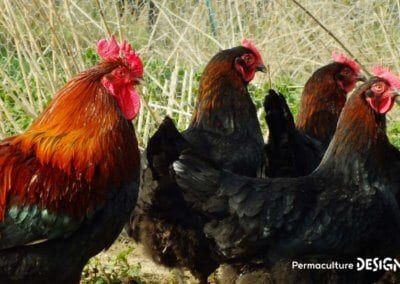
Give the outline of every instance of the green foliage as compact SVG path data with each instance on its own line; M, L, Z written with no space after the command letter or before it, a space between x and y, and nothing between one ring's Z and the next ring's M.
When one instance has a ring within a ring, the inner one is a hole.
M284 95L294 116L297 116L301 88L294 82L304 82L315 69L328 62L332 50L342 50L329 34L324 32L302 11L290 1L282 5L274 1L208 1L217 17L217 35L211 35L210 23L207 8L203 1L193 1L189 6L187 1L155 1L159 15L153 25L148 22L149 10L147 6L136 14L128 6L137 1L72 1L73 5L59 1L8 1L0 1L0 13L2 20L0 27L0 94L0 136L7 136L21 132L31 124L34 116L23 107L28 105L38 113L47 104L54 94L53 90L62 86L67 78L76 74L78 68L91 66L98 62L99 58L94 47L97 40L111 33L122 36L139 49L146 66L143 98L152 103L150 109L161 117L168 113L174 120L179 129L185 129L197 95L199 78L205 63L218 49L231 47L239 43L241 38L250 37L256 44L273 72L272 87ZM391 67L398 72L400 68L397 49L400 32L397 28L399 11L397 1L341 1L304 1L308 9L351 50L354 54L368 69L377 62ZM127 256L133 247L129 248L113 258L93 258L84 269L82 283L121 283L125 281L139 281L140 264L128 265ZM140 145L144 147L157 125L145 107L134 123ZM263 130L267 134L263 108L264 97L271 86L269 82L258 85L250 85L250 92L256 105ZM391 143L400 148L400 123L394 119L388 123L388 135ZM118 2L124 2L127 6L122 16L118 17ZM152 1L138 1L146 4Z
M93 66L99 62L100 60L100 59L95 49L91 48L88 48L84 51L83 56L83 60L86 66Z
M175 69L169 65L165 65L162 60L152 59L146 62L146 72L156 79L157 82L146 75L144 85L147 90L147 94L146 99L164 106L167 99L164 93L169 91L163 89L172 78ZM284 95L295 119L297 116L299 105L299 99L301 95L301 89L290 76L283 76L274 79L272 83L273 88ZM33 117L26 113L26 111L8 95L4 89L0 85L0 98L4 103L15 123L22 129L26 129L33 121ZM9 68L6 70L7 74L21 90L24 90L24 83L20 64L24 64L19 61L16 54L9 57L6 48L0 48L0 64L7 59ZM269 82L259 85L249 84L249 90L259 113L259 117L263 131L267 131L267 127L265 121L263 107L264 98L271 86ZM190 112L193 108L198 90L198 85L203 67L199 67L194 71L193 78L192 91L193 97L191 101L184 101L182 106ZM188 68L180 67L175 71L176 75L176 92L174 92L175 100L179 102L186 99L181 91L182 89L185 73L189 72ZM400 148L400 122L392 121L388 123L388 135L390 140L396 147ZM86 65L90 66L95 64L99 61L99 57L93 48L87 48L82 55ZM7 119L3 119L3 131L9 135L17 134L17 131L12 123ZM173 112L171 116L175 121L179 121L179 113ZM36 90L33 79L29 83L32 90ZM177 126L183 130L187 125L182 124ZM173 105L173 110L177 109L177 105ZM14 92L14 96L18 97L20 95ZM23 66L29 68L28 63ZM36 100L38 95L33 94ZM151 133L156 130L152 129Z
M300 88L295 84L292 78L288 77L280 77L275 80L275 88L276 90L284 95L294 117L296 118L298 113L300 96L301 96L302 87Z
M292 112L295 117L298 111L298 104L300 96L300 91L299 87L297 87L292 79L288 77L280 77L275 79L272 85L272 89L273 89L283 94L287 101ZM257 109L259 109L263 107L264 98L268 91L271 87L269 83L264 83L266 84L260 86L252 85L249 86L249 90L253 98L256 105Z
M8 118L6 119L1 119L2 123L2 129L6 133L10 135L15 134L18 132L14 125L17 125L23 129L30 125L33 119L22 107L19 103L14 100L6 91L0 83L0 99L4 104L4 106L7 110L9 115L12 119ZM29 65L26 61L20 62L16 54L10 56L6 48L2 47L0 50L0 65L7 63L9 68L4 71L7 76L12 79L15 85L21 90L25 89L25 85L20 64L23 64L26 70L29 70ZM32 79L29 84L32 89L36 89ZM16 97L20 96L20 94L14 91L12 94Z
M129 246L124 250L120 252L120 253L113 257L106 257L106 260L102 259L98 256L91 258L85 267L82 273L81 282L83 284L111 284L134 283L142 283L139 276L141 269L141 264L131 265L128 261L128 255L132 253L136 246Z
M299 104L299 100L301 93L301 88L297 87L292 78L288 77L280 77L275 79L272 83L272 89L273 89L281 93L285 97L291 111L294 117L296 118L298 112ZM268 92L271 87L270 83L266 83L262 85L249 85L249 91L251 95L256 106L259 116L260 124L265 134L267 130L267 126L265 120L265 115L263 103L264 103L264 99Z
M387 131L390 142L399 149L400 149L400 121L390 121L388 124Z

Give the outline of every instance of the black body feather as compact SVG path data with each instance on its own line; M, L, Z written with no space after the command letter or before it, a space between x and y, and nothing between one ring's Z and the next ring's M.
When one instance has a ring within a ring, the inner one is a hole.
M269 130L269 134L267 143L265 149L267 161L265 169L266 176L271 177L290 177L303 176L312 172L318 165L322 158L324 151L321 143L317 140L299 131L296 127L293 117L284 97L273 90L269 90L269 94L265 97L264 106L266 114L266 119Z
M255 108L247 89L247 85L233 67L235 58L250 51L243 47L238 47L228 50L222 51L215 56L206 67L200 83L200 94L191 124L187 130L180 134L170 119L166 118L158 130L148 143L147 154L148 167L143 171L142 186L137 205L129 225L130 234L137 241L143 244L147 252L155 262L173 268L187 268L203 283L207 283L207 278L219 265L218 257L212 252L213 241L208 240L203 232L204 220L189 207L183 197L181 191L169 174L169 165L179 157L179 153L189 147L215 161L220 167L225 168L237 173L255 177L264 160L263 139ZM211 205L218 207L218 201Z
M400 250L400 245L397 239L400 229L400 213L398 205L400 182L400 166L399 153L388 141L384 128L384 116L375 113L365 101L364 92L372 85L372 81L360 87L353 95L343 110L336 133L318 168L309 176L293 178L257 179L237 175L225 170L221 170L212 162L189 150L185 151L173 165L176 180L189 204L208 220L204 228L207 237L214 240L218 249L219 256L235 263L245 264L263 262L266 268L283 261L306 258L310 256L319 256L323 259L344 259L354 261L355 257L397 256ZM338 283L351 279L362 284L365 275L350 274L343 279L339 277ZM207 205L218 199L218 211L213 210Z

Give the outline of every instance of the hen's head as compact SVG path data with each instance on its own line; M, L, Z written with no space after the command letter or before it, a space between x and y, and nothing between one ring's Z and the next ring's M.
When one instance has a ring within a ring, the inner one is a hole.
M136 54L131 45L124 40L119 45L116 41L113 35L109 40L103 39L98 42L96 50L105 63L110 63L112 67L109 72L102 77L101 83L108 92L113 96L114 96L124 116L128 120L132 120L138 114L140 107L140 97L134 86L139 84L143 74L143 64L138 54Z
M242 40L242 48L240 53L235 57L234 62L234 67L239 73L242 78L245 82L250 82L254 77L256 71L260 71L265 72L266 68L263 62L261 55L258 50L251 42L246 39Z
M388 68L384 68L380 66L374 66L372 71L376 77L371 78L369 88L364 92L366 100L371 107L374 111L380 114L384 114L388 112L393 107L394 101L394 97L400 94L399 92L400 88L400 79L391 72Z
M203 84L206 89L211 85L215 83L222 83L221 78L225 78L230 77L230 74L240 78L242 82L249 83L254 78L256 71L266 71L266 69L261 56L259 52L253 44L246 40L243 40L242 45L233 48L220 51L209 61L203 73L202 78ZM230 78L231 83L235 78Z
M349 58L342 54L333 51L332 56L333 61L334 59L334 64L336 68L334 75L334 79L339 87L343 89L345 92L349 92L353 90L356 85L357 81L364 81L365 77L360 74L360 68L355 60Z

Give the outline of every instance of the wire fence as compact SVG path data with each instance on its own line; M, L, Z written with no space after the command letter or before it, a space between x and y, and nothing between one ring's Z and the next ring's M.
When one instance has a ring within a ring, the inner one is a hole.
M119 38L127 39L140 53L145 63L145 83L140 89L143 99L143 108L135 124L141 145L145 145L160 119L167 114L173 116L179 127L184 128L188 123L197 93L199 75L209 58L219 50L239 45L242 38L248 38L255 42L269 67L270 75L258 75L254 83L256 88L262 88L271 76L273 84L284 78L300 94L305 81L315 69L330 61L330 55L333 50L343 51L341 46L292 1L286 0L271 1L267 0L178 0L174 1L160 0L87 0L1 0L0 5L0 138L23 131L43 109L58 89L71 77L94 64L98 59L94 47L99 39L114 34ZM400 69L400 1L387 0L373 1L324 0L316 1L298 1L333 34L368 68L377 63L389 66L399 73Z

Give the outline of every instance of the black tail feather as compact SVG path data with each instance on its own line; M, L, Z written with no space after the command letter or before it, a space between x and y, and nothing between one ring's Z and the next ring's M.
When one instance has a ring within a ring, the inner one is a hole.
M269 128L269 133L267 145L265 147L266 156L268 161L265 173L266 175L271 177L286 176L296 176L295 157L294 158L293 147L294 137L296 134L296 128L293 117L283 95L278 93L271 89L270 88L269 93L265 98L264 105L266 116L266 121Z
M177 160L181 152L186 149L190 147L190 144L185 140L181 134L177 129L174 124L171 118L167 117L166 116L156 133L150 138L147 148L147 159L155 179L156 178L163 176L169 175L169 168L173 161Z
M265 152L267 159L265 172L266 176L273 177L293 177L306 175L312 172L320 162L323 154L323 150L320 142L306 135L299 132L296 127L293 116L283 95L277 93L273 90L269 90L269 94L265 97L264 106L266 113L266 119L269 129L269 135L267 144L265 147Z
M266 121L268 125L270 131L273 135L272 138L277 138L282 137L289 134L286 132L295 131L296 128L293 116L285 99L283 95L274 91L273 89L270 89L264 100L264 107L266 114Z

